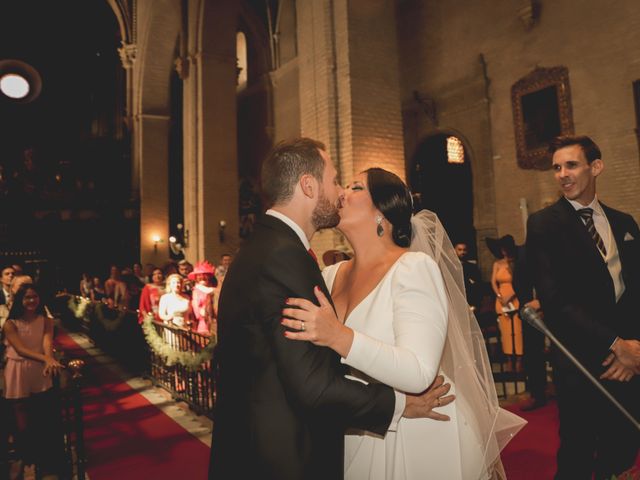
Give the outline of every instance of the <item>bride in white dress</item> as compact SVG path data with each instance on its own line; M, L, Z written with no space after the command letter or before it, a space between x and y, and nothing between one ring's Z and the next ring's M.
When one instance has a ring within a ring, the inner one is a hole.
M374 167L359 175L345 190L341 203L339 228L354 248L354 259L325 268L323 274L335 307L316 289L320 307L302 299L289 299L288 303L300 309L285 309L283 324L300 331L286 336L295 340L306 340L334 349L351 369L351 376L365 382L377 381L409 394L423 392L442 373L456 397L453 403L445 402L433 415L433 419L401 419L396 431L390 431L383 437L364 431L349 431L345 438L345 479L408 479L472 479L505 478L499 454L502 448L525 423L521 418L500 408L481 332L466 302L461 266L451 244L435 214L425 210L411 218L411 196L405 184L395 174Z

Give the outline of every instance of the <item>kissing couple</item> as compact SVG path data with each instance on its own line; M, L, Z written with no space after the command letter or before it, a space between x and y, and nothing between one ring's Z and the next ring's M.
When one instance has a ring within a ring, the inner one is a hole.
M214 356L218 374L209 478L311 479L472 479L505 478L499 452L509 440L526 422L499 407L483 337L466 299L460 262L436 214L425 210L413 216L410 191L400 178L385 169L371 168L359 174L343 189L335 167L322 143L304 137L278 144L262 165L262 190L272 203L229 267L219 301L218 326L219 339ZM315 231L336 226L353 246L354 258L320 270L309 245Z

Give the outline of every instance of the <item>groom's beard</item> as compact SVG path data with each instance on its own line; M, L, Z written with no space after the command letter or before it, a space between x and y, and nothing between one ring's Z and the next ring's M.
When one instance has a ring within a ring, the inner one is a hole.
M312 213L312 223L316 230L336 227L340 220L339 211L336 205L333 204L325 197L324 192L321 192L318 202Z

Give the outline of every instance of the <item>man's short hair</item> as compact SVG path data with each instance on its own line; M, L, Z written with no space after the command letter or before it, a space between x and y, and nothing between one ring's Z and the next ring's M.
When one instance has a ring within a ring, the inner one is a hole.
M594 141L589 136L568 135L564 136L558 136L551 141L548 150L552 156L559 149L575 145L579 145L582 149L589 164L591 164L594 160L602 158L600 149Z
M312 139L303 137L281 142L276 145L262 164L261 175L262 190L266 198L271 205L286 202L292 198L296 184L302 175L311 174L321 183L324 169L324 160L319 152L325 150L324 144Z

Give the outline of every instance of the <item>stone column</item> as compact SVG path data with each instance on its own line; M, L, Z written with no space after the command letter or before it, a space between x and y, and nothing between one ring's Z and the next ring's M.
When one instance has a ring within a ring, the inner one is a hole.
M236 46L237 6L235 1L220 2L202 2L202 9L189 11L189 69L184 88L184 172L185 228L189 234L189 244L185 254L191 262L206 259L216 264L222 252L234 253L239 245L238 183L236 122ZM222 236L219 228L221 220L226 224Z
M169 257L168 245L167 241L169 234L168 193L168 162L170 117L162 115L142 114L136 118L136 135L135 144L140 150L136 155L139 160L140 184L140 240L141 262L162 265Z
M354 175L371 166L379 166L390 170L405 178L405 165L399 85L394 1L388 0L306 0L297 2L298 66L299 70L300 118L302 134L323 141L339 170L343 184L350 182ZM321 232L314 237L314 249L320 253L332 248L346 248L341 237L331 232Z

